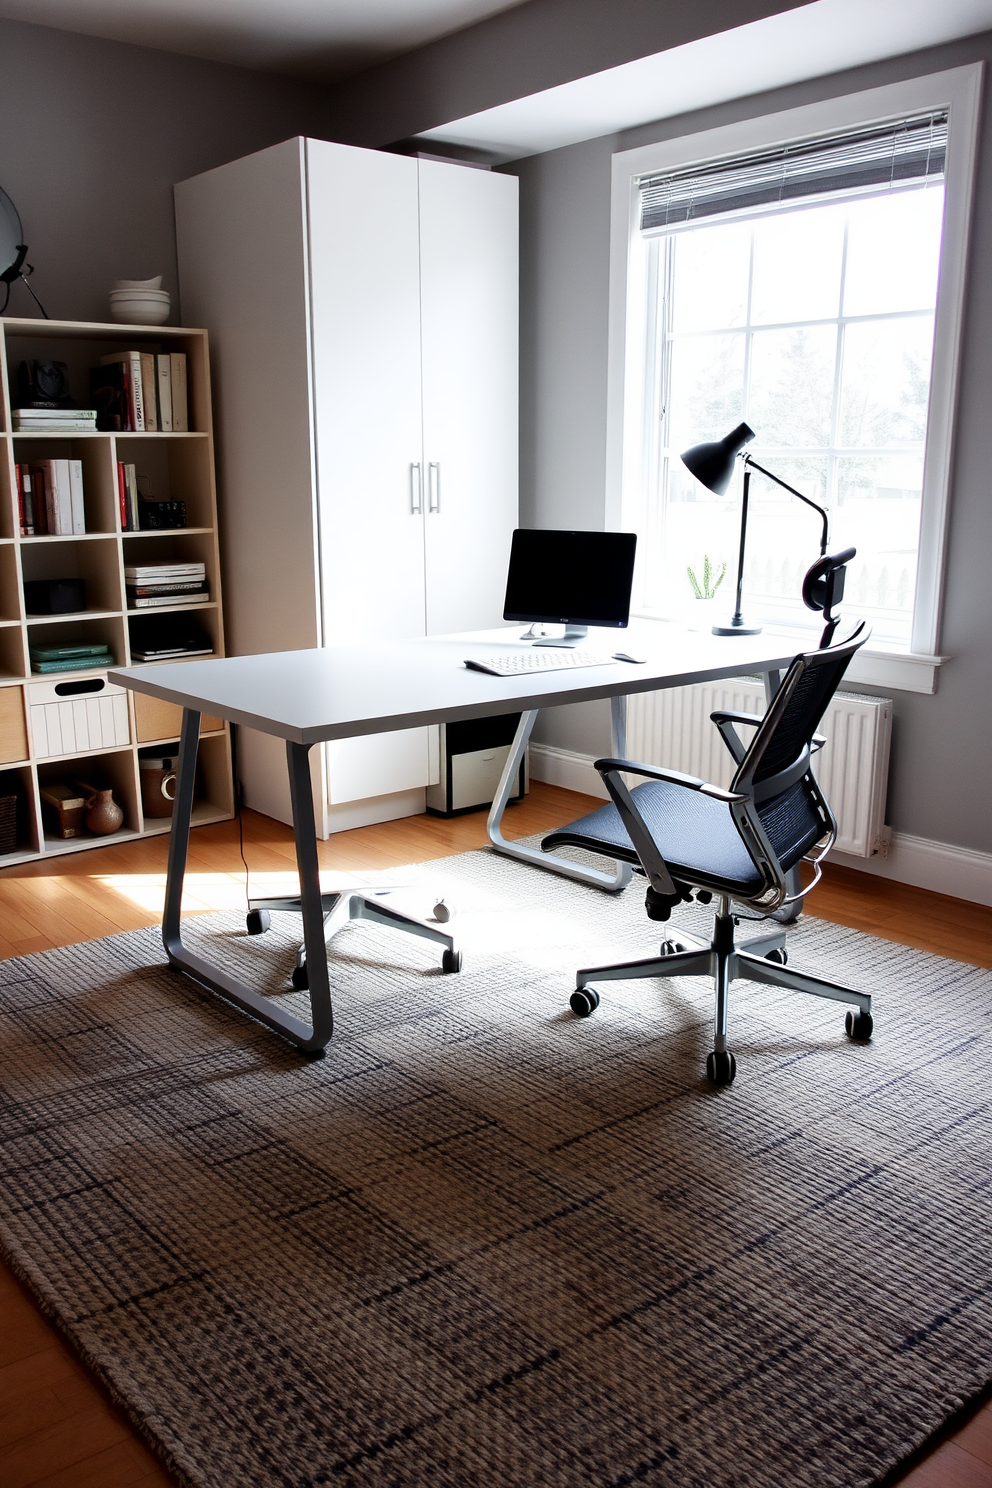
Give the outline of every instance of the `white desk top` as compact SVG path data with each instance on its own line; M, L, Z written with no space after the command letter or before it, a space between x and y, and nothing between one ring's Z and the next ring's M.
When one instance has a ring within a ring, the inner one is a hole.
M504 679L464 667L465 657L507 654L530 646L520 641L521 627L382 643L148 665L110 671L110 682L230 720L271 735L304 744L601 698L786 667L796 652L781 636L719 637L658 623L643 630L593 631L581 648L606 653L626 649L649 658L644 666L615 661L609 665Z

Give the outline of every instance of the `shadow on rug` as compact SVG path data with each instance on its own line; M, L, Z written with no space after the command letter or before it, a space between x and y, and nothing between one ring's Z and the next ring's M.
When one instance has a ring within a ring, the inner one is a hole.
M657 949L636 885L619 899L481 852L402 872L423 884L396 898L421 914L440 890L454 907L465 972L443 977L431 946L358 922L333 942L337 1032L324 1061L312 1061L164 968L157 930L136 932L0 964L0 1236L9 1258L166 1458L195 1488L307 1488L320 1484L434 1485L438 1488L652 1484L711 1488L872 1484L911 1452L992 1376L990 1023L992 975L807 918L789 936L795 964L863 986L875 996L876 1039L860 1048L844 1038L842 1007L736 983L730 1012L738 1082L717 1094L703 1080L713 995L704 979L611 983L594 1018L576 1021L566 1009L575 966ZM273 990L286 987L299 920L278 914L267 937L249 940L237 914L187 921L189 942ZM688 906L680 922L703 929L708 915Z

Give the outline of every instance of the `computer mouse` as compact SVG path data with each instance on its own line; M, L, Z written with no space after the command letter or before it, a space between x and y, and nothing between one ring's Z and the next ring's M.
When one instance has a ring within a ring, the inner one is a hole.
M638 656L622 651L618 651L613 654L614 659L634 664L646 664L647 658L643 656Z

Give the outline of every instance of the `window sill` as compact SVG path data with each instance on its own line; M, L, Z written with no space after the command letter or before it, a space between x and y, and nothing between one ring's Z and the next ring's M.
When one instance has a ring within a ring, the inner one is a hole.
M878 644L866 646L855 655L844 679L845 685L851 684L931 695L937 691L937 672L946 657L907 652ZM766 626L767 632L788 637L798 650L815 645L815 636L774 626ZM684 617L669 617L643 613L635 617L641 622L652 621L659 623L684 623Z

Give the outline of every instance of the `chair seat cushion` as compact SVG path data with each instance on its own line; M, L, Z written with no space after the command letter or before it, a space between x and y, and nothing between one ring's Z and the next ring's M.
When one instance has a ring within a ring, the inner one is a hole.
M660 781L646 781L630 792L674 879L682 883L719 886L743 895L759 893L763 883L733 821L728 805L698 791ZM781 796L762 804L758 811L785 868L791 868L822 835L824 829L800 781ZM638 859L616 807L610 803L542 839L545 852L569 844L637 865Z

